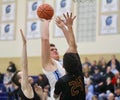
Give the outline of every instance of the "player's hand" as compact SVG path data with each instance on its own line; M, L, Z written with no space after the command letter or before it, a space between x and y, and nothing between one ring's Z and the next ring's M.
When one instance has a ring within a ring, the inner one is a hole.
M67 11L67 14L63 14L63 15L65 19L64 24L67 26L72 26L73 24L74 18L75 20L76 16L73 16L71 12L70 15Z
M59 17L57 17L55 21L57 26L60 28L64 28L65 26L64 21Z

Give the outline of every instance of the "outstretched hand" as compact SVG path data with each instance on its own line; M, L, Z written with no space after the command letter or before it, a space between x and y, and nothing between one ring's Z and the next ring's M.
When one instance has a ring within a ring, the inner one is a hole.
M21 28L20 31L22 38L23 43L26 44L26 39L22 30Z
M59 17L57 17L55 21L56 21L57 26L60 28L64 28L65 26L64 21Z
M67 11L67 14L63 14L65 20L64 20L59 17L57 17L55 21L56 21L57 26L60 28L64 28L65 26L69 27L67 26L72 26L73 24L73 22L76 17L77 16L73 16L71 12L70 15Z
M67 14L63 14L63 15L65 19L64 24L67 26L72 26L73 24L74 18L75 20L76 16L73 16L71 12L70 15L67 11Z

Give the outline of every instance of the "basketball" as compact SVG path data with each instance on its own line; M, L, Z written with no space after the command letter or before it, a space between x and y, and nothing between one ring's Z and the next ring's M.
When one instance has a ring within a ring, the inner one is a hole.
M47 4L43 4L39 6L37 10L37 14L39 18L42 18L48 20L52 18L54 14L54 10L51 5Z

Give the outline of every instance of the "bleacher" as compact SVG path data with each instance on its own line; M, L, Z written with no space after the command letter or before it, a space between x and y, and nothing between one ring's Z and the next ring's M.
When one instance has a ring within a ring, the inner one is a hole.
M3 78L4 74L1 74L0 85L0 100L14 100L12 95L11 97L10 97L8 92L7 92L5 87L3 83Z

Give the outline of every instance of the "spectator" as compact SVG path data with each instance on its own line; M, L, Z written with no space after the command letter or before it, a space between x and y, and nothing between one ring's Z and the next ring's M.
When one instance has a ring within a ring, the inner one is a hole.
M119 60L115 57L117 56L113 55L112 56L110 61L108 61L107 66L112 66L112 64L115 64L118 71L120 72L120 65Z
M101 88L102 91L99 95L99 100L107 100L109 92L110 93L114 93L114 86L111 82L111 78L109 76L106 81L103 85L102 90Z
M95 73L93 75L92 80L94 88L94 91L96 95L99 95L101 93L101 89L103 85L104 81L104 79L102 75L101 76L100 71L98 67L95 67Z
M107 100L115 100L114 94L112 93L111 92L108 96Z
M86 82L86 86L88 87L88 91L89 91L94 94L94 87L92 83L92 80L91 79Z
M50 96L49 92L50 92L50 85L48 80L45 74L39 74L38 77L37 84L43 88L41 89L47 88L49 91L48 92L48 96Z
M103 60L101 61L101 65L97 65L99 66L101 75L105 75L107 66L106 67L106 62L107 61Z
M45 86L49 86L49 83L47 77L46 78L45 74L39 74L38 77L37 84L40 85L44 90Z
M87 83L90 79L90 76L88 72L85 72L84 75L84 83L87 84Z
M8 70L13 73L16 72L17 68L15 64L15 62L14 64L11 60L9 63L9 65L7 69Z
M115 64L112 64L111 67L111 72L115 75L120 72L118 71Z
M13 88L11 80L13 76L13 73L8 69L7 69L4 75L3 80L3 84L5 85L7 93L8 92L14 91L13 90Z
M120 77L118 77L116 81L115 88L120 87Z
M106 73L104 75L105 80L109 77L113 80L115 76L111 71L111 67L109 65L106 70Z
M90 71L90 75L93 75L94 74L94 70L97 65L97 61L95 60L94 60L91 66Z
M96 65L101 66L102 64L105 60L103 56L100 56L98 60L98 64Z
M90 68L89 68L88 64L84 64L82 68L84 74L85 73L89 73L90 72Z
M91 68L91 64L87 56L86 58L85 56L83 65L84 67L84 63L85 64L89 65L87 66Z
M120 87L116 87L115 90L115 100L120 100Z
M92 100L93 96L92 92L88 90L88 87L86 85L85 87L86 99L87 100Z
M111 81L111 79L112 78L108 77L104 85L104 90L106 91L104 92L109 91L112 93L114 93L114 86Z

